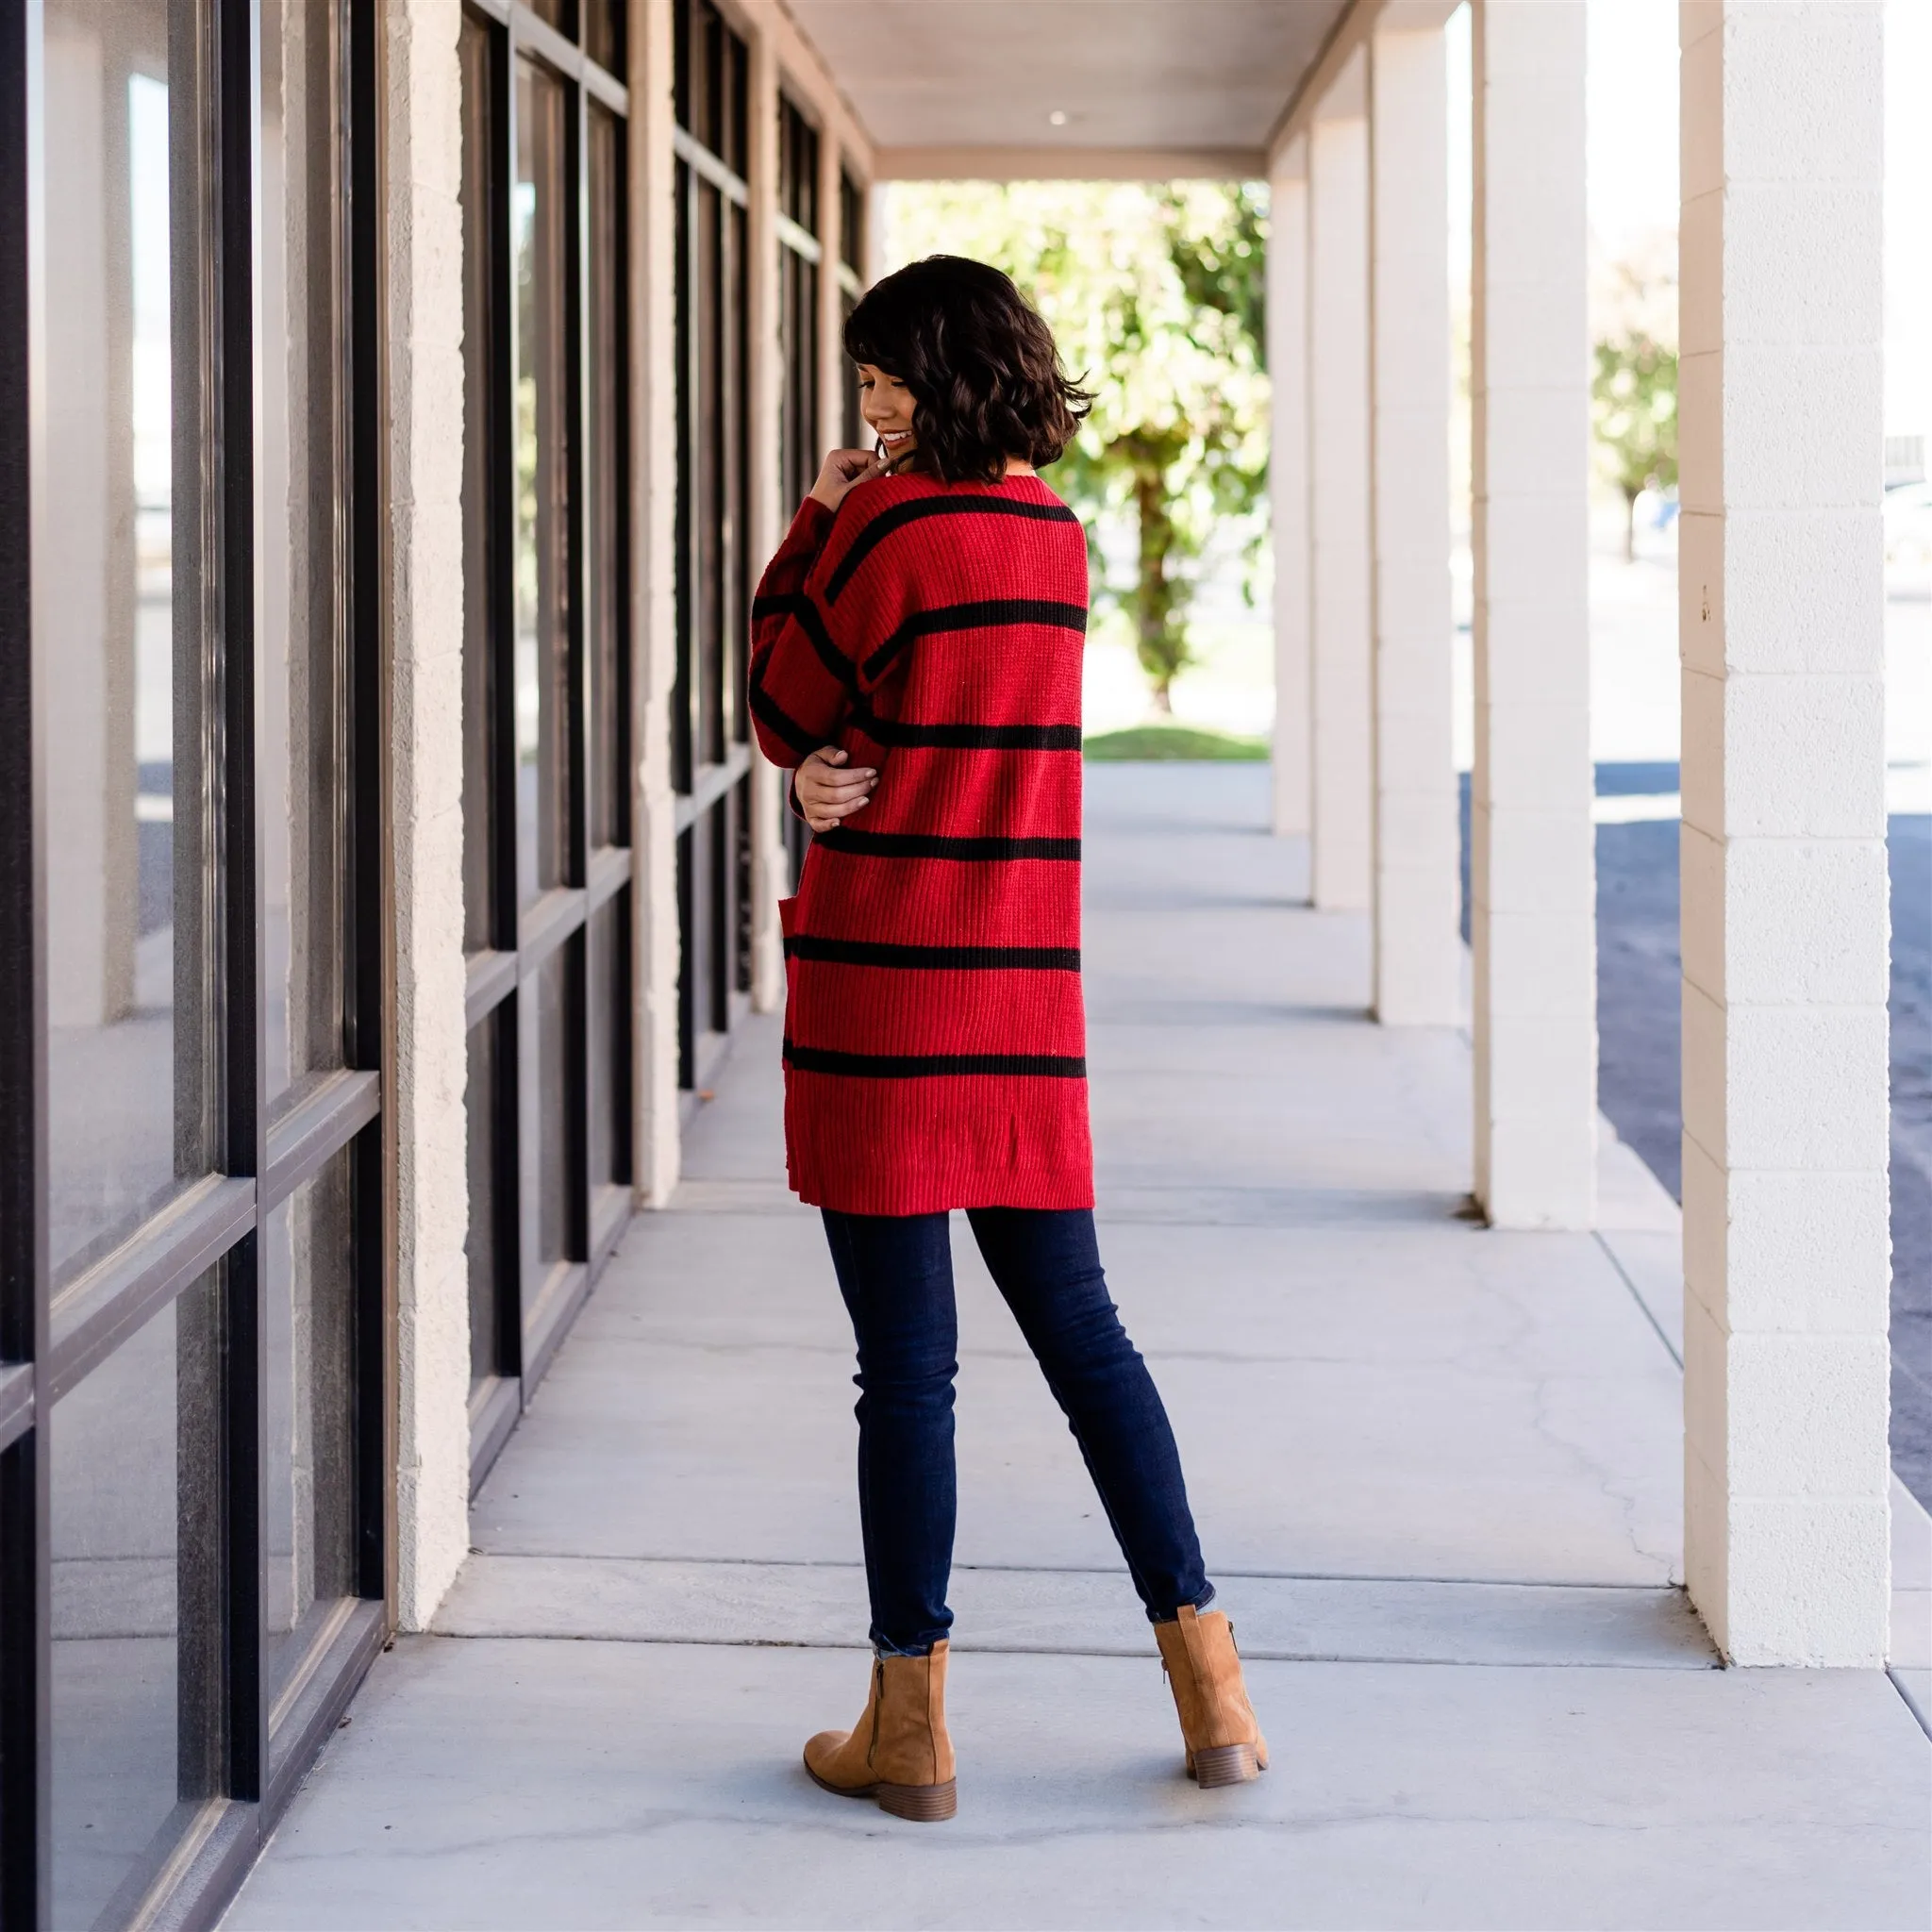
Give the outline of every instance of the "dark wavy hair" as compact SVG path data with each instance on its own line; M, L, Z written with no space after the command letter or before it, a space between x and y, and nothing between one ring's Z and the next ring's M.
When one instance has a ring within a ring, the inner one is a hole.
M1093 398L1065 375L1050 328L1006 275L986 264L961 257L936 254L881 279L865 293L843 326L843 348L853 361L875 366L905 383L913 396L916 446L911 465L944 482L997 482L1009 456L1041 467L1058 460L1073 439Z

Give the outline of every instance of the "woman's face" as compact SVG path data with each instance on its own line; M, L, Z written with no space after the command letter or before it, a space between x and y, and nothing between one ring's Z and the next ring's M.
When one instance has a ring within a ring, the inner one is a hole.
M872 364L858 364L862 415L883 446L887 461L894 461L909 454L917 444L913 429L914 401L912 392L902 381Z

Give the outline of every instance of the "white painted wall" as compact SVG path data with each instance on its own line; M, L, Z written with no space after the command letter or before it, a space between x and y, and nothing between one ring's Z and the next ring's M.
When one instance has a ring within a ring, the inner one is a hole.
M1725 1655L1738 1663L1871 1666L1886 1654L1889 1597L1888 942L1880 495L1883 142L1882 8L1877 0L1765 6L1695 0L1682 8L1682 871L1687 1571L1690 1592Z

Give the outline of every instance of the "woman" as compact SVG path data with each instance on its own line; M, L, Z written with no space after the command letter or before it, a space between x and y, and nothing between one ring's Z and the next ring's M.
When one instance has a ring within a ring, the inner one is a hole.
M813 1737L805 1762L820 1785L916 1820L955 1815L955 1766L943 1711L955 1494L953 1408L957 1341L947 1210L964 1208L983 1256L1070 1423L1155 1630L1179 1714L1189 1770L1207 1788L1252 1778L1268 1762L1225 1617L1211 1603L1169 1419L1108 1294L1095 1242L1079 966L1080 701L1088 560L1081 525L1035 473L1062 455L1090 399L1064 377L1049 329L1000 272L959 258L933 257L882 281L864 296L844 328L877 451L834 451L765 575L754 606L750 701L761 748L793 774L792 805L815 833L797 896L782 906L789 983L785 1056L788 1165L793 1189L820 1209L857 1340L859 1500L875 1657L868 1704L855 1730Z

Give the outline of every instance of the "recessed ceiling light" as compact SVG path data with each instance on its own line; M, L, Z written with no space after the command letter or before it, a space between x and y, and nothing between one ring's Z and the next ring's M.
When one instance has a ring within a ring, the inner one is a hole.
M1069 117L1064 110L1056 109L1050 112L1048 118L1050 125L1057 127L1066 125Z

